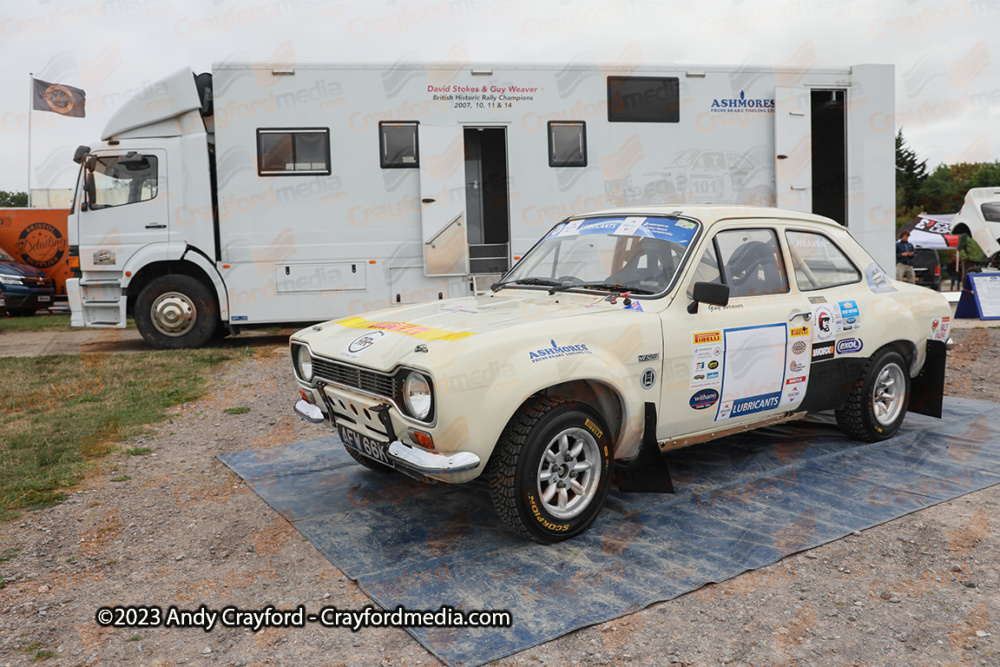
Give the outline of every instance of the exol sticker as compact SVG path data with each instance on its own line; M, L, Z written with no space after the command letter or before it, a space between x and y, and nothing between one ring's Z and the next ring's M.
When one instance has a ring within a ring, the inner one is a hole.
M797 341L793 343L791 348L794 355L801 355L805 353L807 349L807 343L803 341Z
M655 384L656 380L656 371L650 367L644 370L640 378L640 383L643 389L647 390L652 388Z
M339 352L339 356L345 358L353 360L358 360L363 352L387 335L385 331L379 330L373 330L362 335L353 340L348 346Z
M863 343L860 339L854 338L847 338L849 339L844 339L838 342L836 346L836 352L840 354L851 354L859 352L863 349Z
M638 362L640 363L654 361L658 360L660 356L659 353L652 353L650 354L638 355Z
M586 354L592 354L585 344L562 346L557 345L553 338L550 348L544 348L533 352L529 352L529 357L532 363L549 359Z
M836 322L834 312L830 306L826 305L813 306L812 313L812 318L815 324L814 329L814 340L819 341L824 341L831 340L835 337L836 331Z
M719 393L713 389L706 389L695 393L691 398L689 402L690 407L696 410L703 410L713 406L718 401Z
M821 343L813 344L812 349L812 361L815 362L834 358L834 345L831 341L830 343Z

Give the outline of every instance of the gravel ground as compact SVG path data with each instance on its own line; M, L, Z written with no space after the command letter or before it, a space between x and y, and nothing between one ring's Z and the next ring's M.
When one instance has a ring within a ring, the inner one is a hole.
M184 609L233 605L243 608L286 607L361 609L371 600L214 457L220 453L281 444L325 435L327 431L290 414L295 390L285 345L280 337L256 339L254 359L225 367L207 398L182 407L150 436L127 443L153 449L147 456L110 455L61 506L23 513L19 519L0 524L0 613L0 665L64 665L436 665L438 661L402 630L267 629L258 633L218 627L209 633L194 629L116 630L97 627L93 616L101 605L175 605ZM501 665L996 665L1000 664L1000 562L997 557L1000 540L991 526L1000 504L1000 485L921 511L616 620L579 631L497 662ZM959 346L949 358L948 394L1000 403L1000 390L994 380L1000 353L1000 329L955 329ZM224 408L248 406L246 414L225 414Z

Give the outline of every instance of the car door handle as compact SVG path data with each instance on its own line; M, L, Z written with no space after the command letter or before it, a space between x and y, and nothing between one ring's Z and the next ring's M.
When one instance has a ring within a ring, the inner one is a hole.
M160 229L165 228L168 226L166 224L162 223L150 223L145 226L145 228L150 229Z
M811 320L811 312L806 311L804 312L800 312L794 313L789 316L789 322L795 321L793 320L798 317L802 317L806 323Z

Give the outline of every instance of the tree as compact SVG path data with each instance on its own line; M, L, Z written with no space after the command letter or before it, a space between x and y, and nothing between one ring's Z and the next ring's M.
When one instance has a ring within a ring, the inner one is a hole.
M926 160L920 161L915 151L907 147L901 128L895 137L897 208L913 209L918 206L920 189L927 177Z
M28 206L28 196L26 192L16 192L0 191L0 207L24 207Z

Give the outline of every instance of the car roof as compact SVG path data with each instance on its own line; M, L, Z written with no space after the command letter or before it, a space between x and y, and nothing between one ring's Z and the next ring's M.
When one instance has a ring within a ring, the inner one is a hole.
M685 205L635 205L591 212L585 214L570 216L576 218L590 217L629 216L685 217L700 221L708 228L715 224L734 219L746 220L751 219L793 221L813 223L842 230L846 228L832 219L810 213L770 207L720 205L716 206L706 205L689 206Z

